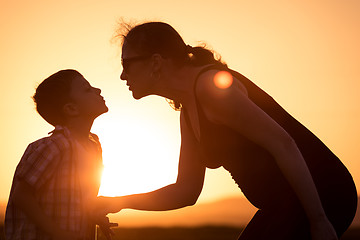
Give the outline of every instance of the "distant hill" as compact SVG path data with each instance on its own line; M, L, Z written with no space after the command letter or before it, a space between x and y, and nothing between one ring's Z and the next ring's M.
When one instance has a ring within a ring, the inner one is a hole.
M110 215L109 214L110 220L118 223L122 227L133 227L156 226L170 227L173 226L189 226L212 225L225 225L237 227L245 226L250 220L256 211L256 210L244 197L240 197L236 198L229 198L213 202L199 204L181 209L163 212L152 212L128 210L124 210L119 213ZM360 227L360 207L358 204L358 210L352 225L354 227Z
M122 227L132 227L155 226L161 226L165 227L176 226L216 225L245 226L257 210L244 198L238 197L240 198L230 198L208 203L199 204L181 209L161 212L153 212L129 210L124 210L116 214L110 214L109 216L111 220L118 223Z
M199 204L181 209L162 212L153 212L129 210L123 210L116 214L110 214L109 216L111 221L116 222L122 227L133 227L156 226L168 227L175 226L188 226L211 225L225 225L239 227L246 225L250 220L256 211L256 208L251 205L245 198L240 197L238 198L229 198L213 202ZM358 205L357 212L352 227L360 227L360 206Z
M217 225L241 227L247 224L257 210L244 198L240 196L235 198L227 198L213 202L196 204L196 205L177 210L158 212L139 211L131 210L124 210L116 214L109 214L110 220L118 223L120 227L141 227L158 226L162 227L183 226ZM352 225L354 227L360 227L360 207L358 204L358 210ZM0 219L3 223L6 203L0 203Z

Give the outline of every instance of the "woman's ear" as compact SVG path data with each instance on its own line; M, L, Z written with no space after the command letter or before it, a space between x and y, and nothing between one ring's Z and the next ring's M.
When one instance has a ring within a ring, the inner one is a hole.
M74 103L68 102L70 103L66 103L63 107L63 111L66 116L71 116L69 117L76 116L80 113L79 112L77 105Z
M159 72L162 66L164 58L159 54L153 54L151 58L152 62L152 68L153 72Z

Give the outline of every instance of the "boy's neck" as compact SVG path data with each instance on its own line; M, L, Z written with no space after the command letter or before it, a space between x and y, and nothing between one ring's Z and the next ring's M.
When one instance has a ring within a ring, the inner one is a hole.
M89 136L92 125L94 120L85 121L69 120L67 126L72 136L76 138L77 140L81 141L85 141L89 140Z

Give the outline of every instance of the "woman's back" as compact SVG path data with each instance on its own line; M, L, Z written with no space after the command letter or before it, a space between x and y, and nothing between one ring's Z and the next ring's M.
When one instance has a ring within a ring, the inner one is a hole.
M247 198L258 208L270 208L281 205L290 197L296 199L295 194L278 167L275 160L270 153L260 146L252 142L232 129L225 126L213 123L207 120L198 100L197 105L199 116L201 136L200 143L206 166L212 168L222 166L229 171ZM212 65L203 69L199 75L209 69L227 70L247 88L249 98L288 132L295 141L305 160L311 173L328 217L338 228L345 229L350 225L356 211L357 199L356 189L352 177L346 168L336 156L326 147L324 143L288 113L271 97L248 79L237 72L227 69L221 66Z

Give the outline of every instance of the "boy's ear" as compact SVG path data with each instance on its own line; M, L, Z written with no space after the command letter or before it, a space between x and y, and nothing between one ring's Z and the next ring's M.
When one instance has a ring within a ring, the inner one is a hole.
M76 104L74 103L68 102L70 103L66 103L63 107L63 112L66 114L64 115L71 116L75 116L79 114L79 112Z

